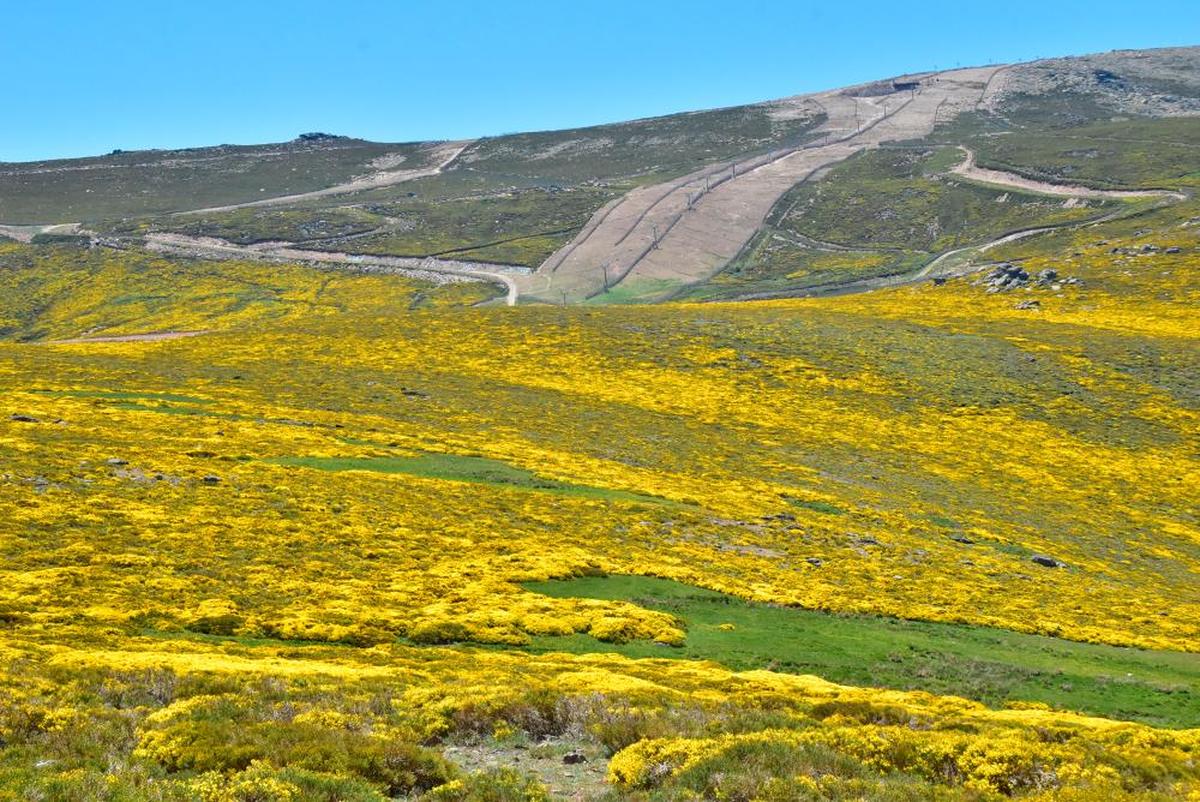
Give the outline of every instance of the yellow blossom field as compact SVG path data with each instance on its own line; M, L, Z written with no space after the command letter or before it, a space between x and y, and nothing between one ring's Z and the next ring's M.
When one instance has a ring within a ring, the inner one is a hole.
M1025 259L1030 274L1049 266L1080 281L1059 288L988 294L973 276L841 297L748 303L575 307L479 305L495 293L483 286L239 262L176 262L139 254L0 245L0 799L375 800L1001 799L1200 799L1200 275L1195 227L1173 225L1152 240L1180 250L1134 258L1112 252L1144 241L1130 231L1088 232ZM1018 638L1104 665L1127 656L1174 667L1171 681L1098 668L1094 696L1045 669L1046 696L940 678L934 654L903 683L879 666L833 680L793 653L768 656L739 623L711 627L730 651L682 658L702 634L681 612L643 600L538 592L547 580L657 577L722 597L751 616L805 615L815 628L929 632L938 638ZM79 338L187 331L187 337L111 342ZM1162 699L1159 718L1138 717L1137 694Z

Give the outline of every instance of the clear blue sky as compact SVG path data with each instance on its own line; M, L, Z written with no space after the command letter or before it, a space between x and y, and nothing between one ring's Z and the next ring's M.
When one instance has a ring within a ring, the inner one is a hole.
M13 161L94 154L109 150L280 141L314 129L385 141L452 138L573 126L768 99L918 70L1126 48L1200 44L1200 13L1195 0L1126 2L1107 0L963 0L959 2L803 2L799 0L659 0L368 1L364 0L141 0L0 0L0 160Z

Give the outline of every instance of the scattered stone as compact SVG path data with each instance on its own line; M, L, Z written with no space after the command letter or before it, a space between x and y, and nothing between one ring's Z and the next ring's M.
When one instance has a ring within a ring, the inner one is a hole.
M121 458L114 457L106 460L106 464L112 466L116 467L128 465L128 461Z
M9 419L14 422L37 423L40 421L32 416L21 414L12 414Z
M1005 291L1028 285L1030 275L1022 268L1011 263L1002 263L991 271L985 278L983 282L988 288L988 292Z
M932 280L933 285L937 286L941 286L945 284L947 280L945 277L934 277Z
M1018 310L1035 310L1040 309L1040 302L1037 300L1025 300L1016 304L1014 308Z
M1030 558L1032 562L1041 566L1051 568L1061 568L1066 567L1065 563L1047 555L1037 554Z
M203 476L202 481L204 484L211 485L219 484L221 482L221 478L215 475L209 475Z
M1150 244L1142 245L1141 252L1144 253L1155 253L1161 250L1158 246Z
M809 564L815 567L819 567L823 565L823 559L816 557L809 557L804 560Z
M972 545L976 542L964 535L960 534L955 534L950 536L950 539L956 542L966 545Z
M1044 269L1037 274L1037 283L1041 285L1046 285L1054 283L1058 278L1058 271L1051 269Z
M563 755L562 762L567 765L574 765L588 762L586 757L582 752L575 750Z
M1181 248L1177 246L1167 247L1164 252L1167 254L1178 254L1182 252Z

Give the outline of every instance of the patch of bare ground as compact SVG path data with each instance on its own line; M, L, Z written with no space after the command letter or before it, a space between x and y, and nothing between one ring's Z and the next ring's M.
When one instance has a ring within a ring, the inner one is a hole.
M603 749L592 743L568 738L552 738L536 743L506 743L487 740L447 746L443 751L448 758L465 770L475 772L504 767L535 775L546 787L553 799L568 802L587 802L598 799L604 794L608 787L605 781L607 762Z

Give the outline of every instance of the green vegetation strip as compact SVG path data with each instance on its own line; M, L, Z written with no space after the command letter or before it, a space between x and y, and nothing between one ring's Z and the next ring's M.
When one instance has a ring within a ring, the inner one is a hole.
M673 504L668 499L626 491L568 483L544 477L501 461L482 457L448 454L430 453L413 456L381 457L282 457L266 460L273 464L303 467L328 471L367 471L482 484L604 500L657 504Z
M531 591L556 598L582 598L625 601L675 615L687 626L686 645L676 648L640 641L618 644L602 642L588 635L534 637L528 651L580 653L616 652L627 656L714 660L736 670L762 669L813 675L841 684L919 690L963 696L996 706L1015 700L1041 702L1057 708L1171 727L1200 727L1200 654L1143 650L1082 643L991 628L828 613L747 602L726 595L662 579L632 576L610 576L528 583L523 586Z

